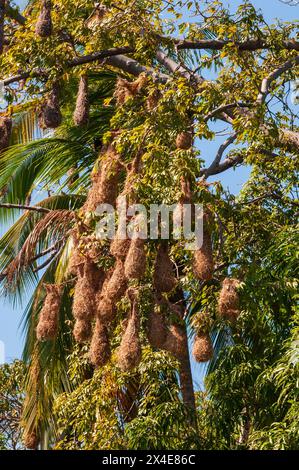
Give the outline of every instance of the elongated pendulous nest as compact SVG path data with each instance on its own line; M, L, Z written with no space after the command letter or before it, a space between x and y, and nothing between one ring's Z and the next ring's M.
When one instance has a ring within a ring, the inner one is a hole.
M132 279L140 280L144 276L146 268L146 259L145 244L145 240L140 238L132 238L130 246L127 256L125 260L125 274L127 279L134 280Z
M104 365L109 361L111 354L108 333L106 328L98 318L93 332L89 353L89 357L91 364L97 367L100 367Z
M83 126L87 124L89 119L89 112L90 104L89 106L88 83L88 79L86 75L80 77L77 97L75 110L73 116L74 123L78 126Z
M194 340L193 349L193 351L192 349L194 359L198 362L206 362L212 359L213 355L213 346L209 335L207 334L203 334L199 335L196 335Z
M168 247L164 245L160 245L160 246L157 252L154 269L154 286L156 291L160 293L169 292L174 289L177 284L177 280L174 274L174 267L172 262L170 259L168 251Z
M0 151L5 149L9 146L9 142L11 134L12 126L12 120L9 116L5 116L0 118Z
M51 1L49 0L42 0L42 4L40 13L36 23L35 30L36 35L40 36L41 37L49 37L52 33L51 7Z
M52 340L56 337L58 330L59 314L61 302L61 287L55 284L49 284L45 286L47 292L45 299L44 304L40 312L39 321L36 330L37 340L42 341Z
M218 304L218 311L220 316L233 322L237 319L240 313L239 298L238 288L240 284L240 280L233 278L225 278L223 282L219 297Z
M139 314L137 304L137 300L135 297L132 302L130 317L128 321L127 326L122 338L121 343L117 351L117 362L119 366L122 371L128 371L133 369L139 364L141 357L141 344L139 334L140 325Z
M203 232L203 243L201 248L194 251L193 270L194 274L199 280L206 281L211 280L213 276L214 268L214 261L213 256L211 236L209 230L204 227Z

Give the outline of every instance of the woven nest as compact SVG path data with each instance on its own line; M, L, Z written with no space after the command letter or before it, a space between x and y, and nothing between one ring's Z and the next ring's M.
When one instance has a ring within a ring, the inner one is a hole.
M117 302L122 298L126 291L127 287L127 280L124 273L124 267L122 261L118 260L115 264L112 274L108 273L107 277L104 283L101 291L98 297L97 312L98 317L106 324L111 322L114 318L117 310L116 307Z
M74 318L76 319L91 320L95 316L96 306L96 291L94 287L91 283L89 279L84 275L83 276L79 276L75 286L74 293L72 309Z
M91 234L89 235L81 236L80 238L79 247L82 253L89 259L96 261L100 260L99 259L102 255L102 246L101 241L97 239L95 234Z
M131 240L130 247L124 264L125 270L125 274L127 279L134 280L132 279L140 280L144 276L146 269L146 260L145 243L145 239L135 238Z
M0 151L6 149L9 145L12 127L12 120L9 116L5 116L0 118Z
M45 299L44 304L40 312L39 321L36 330L37 340L42 341L52 340L57 336L58 328L59 314L61 302L61 287L55 284L49 284L45 285L46 291L46 295Z
M218 304L218 311L220 316L233 322L237 319L240 313L239 300L239 294L237 289L241 283L238 279L230 278L225 278L223 282L219 297Z
M118 192L118 185L119 173L122 167L120 163L119 156L112 145L109 146L101 162L100 170L96 172L92 175L92 185L83 208L86 211L95 211L98 205L105 203L115 205Z
M178 359L182 358L186 354L187 348L186 337L183 329L180 325L176 324L172 324L168 329L166 337L163 348L172 354Z
M176 146L178 149L187 150L192 146L193 142L193 137L191 132L182 132L178 134L176 138Z
M211 236L209 230L204 227L203 234L203 240L202 247L199 249L194 251L193 271L195 276L200 280L207 281L212 279L214 270L214 264L212 246Z
M49 37L52 33L51 7L51 1L49 0L42 0L42 5L40 13L38 19L36 23L35 30L36 35L45 38L45 37Z
M140 74L138 78L135 81L131 82L121 78L118 78L115 89L114 96L116 100L118 106L121 106L126 103L127 100L137 95L140 91L147 83L147 78L145 74Z
M56 128L60 125L62 120L62 116L60 111L59 96L60 88L57 82L56 84L55 82L46 102L42 107L39 116L39 124L41 128Z
M75 110L73 116L74 123L78 126L83 126L87 124L89 119L89 110L90 110L88 90L88 79L86 75L80 77L77 97Z
M110 246L110 252L115 258L123 260L125 259L129 250L130 245L131 241L128 237L123 237L121 231L122 227L120 226L119 226L113 239Z
M75 323L73 331L73 335L74 337L76 342L81 343L82 343L90 339L92 331L92 325L90 320L88 319L77 319Z
M195 338L192 351L194 359L198 362L206 362L212 359L213 355L213 346L209 335L197 335Z
M137 301L134 299L132 303L132 308L130 317L124 334L122 338L121 343L117 351L117 362L119 366L122 371L129 371L135 368L139 363L141 359L141 344L139 336L140 323L139 318L137 305Z
M108 333L106 327L97 319L92 338L89 353L89 359L91 363L96 367L100 367L105 365L109 361L111 354Z
M165 319L162 313L156 309L149 313L148 324L148 339L152 347L159 349L163 349L166 340L167 332L167 328L165 323Z
M164 245L160 245L160 246L157 252L154 269L154 276L153 278L154 282L154 286L157 292L161 293L165 292L169 292L175 288L177 284L177 280L174 274L173 268L173 264L170 259L168 251L168 247Z
M26 432L25 432L23 436L23 442L24 446L28 449L33 450L37 449L38 446L40 441L37 432L34 430Z

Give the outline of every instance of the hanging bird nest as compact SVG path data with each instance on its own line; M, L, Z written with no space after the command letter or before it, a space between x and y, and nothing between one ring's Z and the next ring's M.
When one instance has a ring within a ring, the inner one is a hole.
M107 149L101 161L100 169L92 174L92 185L87 197L87 199L83 207L84 211L95 211L99 205L104 203L114 205L118 194L118 185L119 173L122 167L119 156L115 150L113 144L110 144Z
M223 282L219 297L218 304L218 311L220 316L233 322L237 319L240 313L239 298L238 288L240 285L240 280L233 278L225 278Z
M100 240L97 239L95 234L90 235L81 236L80 238L79 247L81 252L83 253L85 257L95 262L96 262L101 258L103 250L103 248Z
M24 446L28 449L32 450L36 450L39 444L40 440L36 430L32 430L30 431L26 431L23 435L22 441L23 441Z
M116 312L116 306L117 302L121 300L126 291L127 287L127 280L124 273L124 266L121 260L117 260L114 267L112 274L108 273L108 275L103 285L102 291L100 292L97 307L97 316L101 319L103 323L107 324L111 322L115 316Z
M191 132L187 132L185 131L180 133L179 133L176 138L176 145L177 149L187 150L191 148L193 143L193 136Z
M160 305L156 305L154 309L150 312L148 320L148 339L152 347L158 349L163 349L166 340L167 332L167 327L165 321L164 315L163 314L158 307Z
M140 238L133 238L131 241L129 250L124 264L126 277L131 280L135 279L136 280L140 280L144 276L146 269L146 259L145 244L145 240Z
M73 315L76 320L91 320L94 318L96 311L96 296L99 289L103 281L103 273L91 260L85 260L84 269L83 275L79 275L78 279L75 286L72 310L73 310Z
M211 280L213 276L214 268L214 263L212 246L212 242L209 224L211 219L211 214L208 212L206 212L203 217L203 237L202 244L201 248L194 251L193 270L194 274L199 280L206 281Z
M116 100L118 106L121 106L126 103L127 100L136 96L147 83L148 81L146 74L142 73L135 81L131 82L119 77L117 80L114 96Z
M186 336L183 327L177 324L172 324L168 329L165 341L163 346L163 350L164 349L174 355L177 359L181 359L186 353L187 349L187 345Z
M213 347L212 342L209 335L207 334L202 334L200 335L196 335L194 340L193 349L193 351L192 349L194 359L198 362L206 362L212 359L213 355Z
M110 253L116 258L121 260L125 260L129 250L131 241L127 236L123 237L122 232L122 227L119 225L114 238L113 239L110 246Z
M121 343L117 351L117 362L119 366L122 371L129 371L137 367L141 359L141 344L139 335L140 325L139 315L137 303L137 297L136 293L133 293L131 288L131 290L127 292L131 302L131 310L130 315L125 332L122 338Z
M77 319L74 326L73 333L76 342L81 343L82 343L90 339L92 331L92 325L90 320L88 319Z
M89 103L88 84L88 79L86 75L80 77L77 97L75 110L73 116L73 120L76 126L83 126L87 124L89 119L89 113L90 107Z
M40 114L39 115L39 124L41 128L57 128L61 124L62 118L59 101L60 87L57 82L53 84L52 90L48 96L46 103L42 105Z
M42 4L40 12L38 19L36 23L35 30L36 35L37 35L44 38L51 36L52 32L51 8L51 1L49 0L42 0Z
M4 116L0 118L0 151L4 150L9 146L10 136L11 138L12 125L12 121L11 117L7 116Z
M171 291L175 288L177 284L177 280L174 274L173 264L169 257L168 246L165 244L161 244L157 252L154 269L154 278L153 278L155 290L159 293L166 293Z
M61 290L61 286L54 284L45 284L46 291L46 295L45 299L44 304L40 312L39 321L36 330L37 339L40 341L46 341L55 339L58 331L59 312L60 310L62 292Z
M96 367L100 367L105 365L109 361L111 354L108 333L106 328L99 319L97 319L93 333L89 353L89 359L91 363Z

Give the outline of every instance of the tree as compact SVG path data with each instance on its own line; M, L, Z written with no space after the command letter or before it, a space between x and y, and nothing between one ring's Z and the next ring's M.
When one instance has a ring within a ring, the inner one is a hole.
M5 364L0 366L0 446L2 450L8 449L15 450L23 448L21 437L21 429L20 422L24 397L24 392L23 385L25 374L25 365L20 361L15 360L12 364Z
M209 438L198 429L198 421L206 419L205 401L200 400L199 416L190 365L188 331L195 333L193 352L199 363L212 359L211 333L215 345L216 368L208 380L217 403L217 372L218 350L239 339L241 344L230 348L223 362L229 372L238 362L238 351L257 340L257 350L262 349L260 370L280 359L276 345L288 337L294 299L284 287L276 301L284 313L273 326L271 303L276 286L266 276L260 286L257 275L278 230L282 234L294 229L298 207L296 196L296 159L299 143L296 115L288 102L288 88L299 63L298 42L294 37L295 26L287 23L269 26L246 0L233 15L218 2L154 1L120 1L116 4L108 0L94 7L76 1L32 2L22 15L6 6L3 42L7 54L1 56L1 73L9 105L1 119L1 142L0 177L2 217L5 221L8 213L22 214L1 239L1 279L8 294L21 297L33 284L35 290L26 311L26 344L23 358L29 363L23 421L33 447L55 445L65 448L96 448L108 446L141 448L200 447ZM112 240L100 240L94 235L100 218L95 207L104 202L116 206L121 194L131 203L142 203L148 211L151 204L205 204L203 246L191 253L182 240ZM55 130L39 140L9 146L12 117L28 116L28 110L38 115L38 126ZM243 165L252 165L252 175L239 199L227 193L218 181L211 182L207 179ZM201 155L196 142L210 142L218 135L217 122L225 126L228 136L211 159ZM235 410L221 408L233 431L245 408L241 387ZM248 357L250 381L256 378L254 347ZM160 377L170 377L158 402L151 388L164 387ZM258 319L268 335L261 341L253 325ZM233 435L220 437L227 447L232 447ZM147 432L156 423L158 442ZM43 196L35 205L30 202L38 190ZM74 416L74 430L69 430L68 415ZM99 425L106 430L101 441L97 431ZM127 424L127 404L134 415ZM102 413L94 411L92 395ZM265 354L270 340L274 352ZM190 21L196 14L201 23Z

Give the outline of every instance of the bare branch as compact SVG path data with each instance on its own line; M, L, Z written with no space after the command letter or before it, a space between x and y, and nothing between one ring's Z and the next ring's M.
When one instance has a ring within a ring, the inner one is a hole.
M262 49L269 49L273 46L265 40L258 39L256 40L249 40L241 42L236 41L220 40L201 40L195 41L174 39L173 42L175 43L178 50L183 49L205 49L216 50L218 51L229 45L233 45L237 47L240 51L254 51ZM295 40L285 40L280 42L280 44L276 46L281 49L294 50L299 50L299 42ZM166 39L172 40L170 37Z
M5 12L8 17L14 20L19 23L19 24L24 25L26 21L26 19L23 15L22 16L18 10L12 7L7 3L6 2L5 8Z
M42 207L36 206L32 206L17 204L4 203L0 203L0 207L10 209L16 209L25 210L34 211L42 213L46 213L51 212L51 209L49 209Z
M200 175L207 176L218 173L218 169L220 165L221 157L222 159L223 154L228 147L230 145L234 142L237 136L237 133L233 133L219 148L215 158L212 163L207 169L203 169Z
M266 78L264 78L261 85L260 92L258 96L256 101L258 105L259 105L263 104L269 92L269 89L271 84L274 80L278 78L285 72L289 70L295 65L299 65L299 56L296 56L296 57L289 60L269 74Z
M199 84L202 84L205 80L197 74L192 73L187 70L164 53L163 51L159 50L156 55L158 61L173 74L177 73L182 76L189 80L193 79L195 81Z

